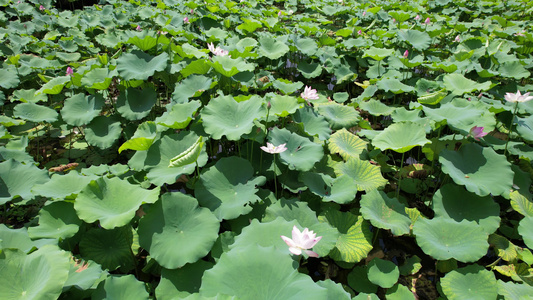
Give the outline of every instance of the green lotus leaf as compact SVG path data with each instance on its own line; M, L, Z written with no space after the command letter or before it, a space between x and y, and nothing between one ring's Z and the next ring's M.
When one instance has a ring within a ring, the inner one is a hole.
M498 71L501 76L506 77L517 79L528 78L532 75L531 74L522 64L519 60L514 60L512 61L508 61L504 62L499 66Z
M36 248L35 244L28 235L28 231L26 228L12 229L8 228L5 224L0 224L0 233L1 249L18 249L25 253L27 253Z
M13 111L13 115L18 118L29 121L36 122L48 122L50 123L56 121L58 117L58 113L53 109L40 105L32 103L20 103L15 106Z
M149 300L149 295L145 288L145 284L142 282L137 280L134 275L127 275L119 276L115 275L111 275L106 278L106 281L102 281L92 295L91 299L98 300L108 299L125 300L134 299L145 300L143 299Z
M400 80L393 78L384 78L377 82L377 87L387 92L393 92L394 94L407 93L413 91L414 89L413 87L402 83Z
M382 60L391 55L394 53L394 49L380 48L371 47L365 51L362 58L369 57L377 61L378 61Z
M423 127L415 123L409 122L404 122L402 123L395 123L389 126L384 130L372 139L372 144L382 150L389 149L399 153L404 153L417 146L423 146L432 142L426 138L426 133Z
M254 120L258 119L266 115L266 109L263 104L263 101L253 96L249 101L238 102L230 95L227 96L220 96L210 100L209 104L204 107L201 112L204 128L207 133L213 138L219 140L224 135L230 140L236 141L240 139L243 134L247 134L252 131L254 124Z
M207 297L213 297L220 293L235 296L241 299L255 299L259 300L276 299L327 299L327 290L315 284L310 277L297 271L294 266L292 257L287 253L272 247L265 248L257 245L246 245L246 246L233 249L223 254L216 265L212 269L205 271L200 289L200 295Z
M422 268L421 259L416 255L414 255L407 259L403 265L399 267L400 271L400 274L405 276L407 275L411 275L415 274Z
M425 253L438 260L446 260L453 258L462 262L475 262L486 254L489 246L487 241L488 235L477 223L465 220L458 222L452 219L443 217L438 217L431 220L419 218L413 226L413 232L416 236L417 243Z
M64 105L61 111L61 115L63 120L68 124L74 126L79 126L89 124L93 119L99 115L104 104L104 99L101 95L97 94L93 95L86 95L79 93L81 94L76 94L70 97L65 100Z
M387 181L381 174L380 167L372 165L371 163L365 160L361 160L358 158L353 158L351 157L345 162L334 165L335 172L339 178L342 175L347 175L353 179L356 186L359 191L370 191L376 189L385 185Z
M76 259L71 256L69 273L68 278L63 287L64 292L74 287L75 287L75 290L87 290L94 286L96 282L102 280L105 275L100 265L92 261L84 261Z
M142 203L154 203L158 198L160 189L158 187L151 190L142 189L140 186L131 184L124 180L122 180L117 177L111 178L103 177L93 181L80 191L74 205L78 215L81 219L88 223L92 223L98 221L103 228L110 229L128 224L135 215L136 211Z
M102 149L106 149L112 147L115 142L119 138L122 131L120 119L113 115L111 117L101 116L96 117L89 123L85 129L85 138L90 145L96 146Z
M242 32L246 31L250 33L255 31L257 29L262 27L262 23L254 19L250 18L251 19L246 18L242 18L243 23L237 26L236 28L238 32Z
M399 275L399 270L397 266L391 261L385 260L378 258L373 258L368 265L368 279L373 283L383 288L390 288L398 281Z
M519 224L518 229L519 234L523 237L524 242L528 247L533 248L533 217L531 216L526 216L526 217L521 220L520 220Z
M322 68L320 63L313 63L309 64L305 62L300 62L297 67L297 70L307 79L314 78L321 75L322 71Z
M66 62L72 62L77 61L81 58L81 54L79 53L74 53L60 52L55 53L56 57ZM58 31L57 33L59 35L60 35Z
M201 95L205 91L210 89L212 84L212 79L202 75L191 75L176 85L175 89L172 96L173 101L179 103L185 103L189 102L189 97L196 97Z
M263 36L259 38L259 46L257 50L259 55L263 57L266 57L272 60L278 59L284 55L289 52L289 48L286 44L272 36Z
M308 171L314 166L316 162L320 161L324 155L322 146L312 142L308 139L297 134L291 132L286 129L282 129L274 128L269 136L270 142L274 145L286 144L287 150L279 154L280 161L284 164L289 166L290 170Z
M343 299L350 300L351 298L351 294L346 291L341 283L336 283L330 279L327 279L323 281L318 281L315 283L319 286L327 289L327 299Z
M137 152L132 158L129 163L138 165L148 171L147 178L155 185L160 186L166 183L169 184L175 183L178 178L184 174L192 174L195 170L196 164L189 164L182 167L168 168L170 160L178 155L194 144L198 137L194 132L183 131L178 134L166 135L154 143L147 152ZM199 167L204 166L207 161L207 155L204 147L197 161Z
M134 50L130 53L126 53L120 56L117 60L117 70L122 78L126 80L148 80L149 77L154 75L155 71L163 71L167 66L169 57L166 51L155 57L141 51Z
M313 56L317 52L318 46L314 39L310 38L299 38L295 41L295 45L298 50L304 54L309 56Z
M198 202L193 197L177 192L173 193L167 193L147 211L145 216L140 220L138 230L140 246L148 251L153 258L162 266L169 269L173 269L180 268L188 263L193 263L207 254L217 238L220 224L217 218L207 209L198 207Z
M145 51L149 50L157 45L157 39L153 31L146 30L148 31L136 32L132 34L135 35L131 37L124 43L132 44L138 47L140 50Z
M28 232L29 236L34 239L42 238L65 239L73 236L77 233L82 222L77 216L72 203L68 202L60 201L51 203L43 207L39 212L39 225L35 227L29 227Z
M355 297L351 299L353 300L379 300L380 298L375 294L360 293Z
M24 125L26 122L27 121L14 119L4 115L0 115L0 125L7 127L22 125Z
M146 88L141 89L129 88L119 94L116 104L117 111L121 114L121 116L131 121L139 120L147 116L150 112L152 108L155 104L157 100L157 96L156 91L150 87Z
M103 269L111 271L115 270L120 267L124 270L131 270L135 264L133 257L131 248L133 241L132 226L126 226L124 227L118 227L111 230L107 230L100 228L93 228L84 233L81 239L79 246L80 253L85 259L89 259L101 265Z
M338 153L344 160L348 160L350 158L358 158L361 153L366 149L367 142L343 128L332 135L329 139L328 147L331 153Z
M121 153L124 150L129 149L139 151L144 151L149 149L155 139L157 127L155 123L150 121L148 121L141 124L137 129L135 133L130 140L126 141L125 143L121 145L117 152Z
M249 212L253 209L249 204L259 201L260 199L256 194L258 185L263 185L267 179L263 176L253 177L253 168L248 160L236 157L227 157L219 160L216 164L200 175L200 179L195 188L195 195L201 205L210 209L215 215L220 220L224 219L229 220Z
M346 204L353 201L357 192L357 186L353 184L353 178L346 175L342 175L336 178L333 178L325 174L311 172L307 172L302 174L300 179L304 184L308 186L310 191L314 194L322 198L322 201L327 202L332 201L341 204Z
M502 296L506 299L513 300L528 299L533 293L533 286L527 284L523 284L510 282L505 282L501 280L497 281L498 290L498 294Z
M397 35L400 41L404 41L410 44L416 49L422 51L422 50L426 50L430 46L431 42L431 38L427 32L423 32L416 30L402 30L398 31Z
M62 292L63 284L67 281L69 270L69 254L53 245L46 245L28 255L18 250L4 249L0 256L0 273L3 283L0 287L0 298L8 300L27 299L45 300L58 298Z
M459 299L497 299L498 293L498 287L496 279L493 272L487 270L483 267L477 264L473 264L459 269L454 270L446 274L441 280L442 290L448 299L452 300ZM471 287L477 287L474 289Z
M246 245L251 244L257 245L263 247L273 246L280 251L284 252L288 255L290 255L289 248L285 242L280 238L281 234L290 238L293 226L299 227L299 230L303 230L296 220L288 221L281 217L279 217L274 220L266 223L261 223L256 219L252 220L249 225L244 228L240 234L236 236L233 244L229 245L229 250L237 248L246 247ZM322 234L318 232L314 232L319 236Z
M396 198L390 198L382 191L373 190L363 195L360 202L361 207L360 212L365 219L370 221L373 226L385 229L390 229L393 235L397 236L407 234L410 232L411 219L408 216L405 211L405 206L399 202Z
M478 223L488 235L496 231L500 225L500 208L498 204L492 200L490 196L481 197L467 191L461 186L453 184L447 184L442 187L434 194L433 201L433 209L435 213L435 217L443 217L450 218L458 222L464 219Z
M199 136L197 140L188 148L170 160L169 167L178 168L182 167L189 164L195 163L198 159L203 149L205 142L202 141L203 137Z
M285 96L274 94L272 94L270 100L271 107L269 115L276 115L281 117L285 117L296 112L296 110L301 106L298 102L296 97L290 96ZM268 98L268 93L267 96Z
M533 201L520 194L519 191L514 191L510 193L511 205L514 210L525 216L533 217Z
M38 184L42 184L48 181L49 179L46 171L38 168L32 164L23 164L12 159L10 159L0 163L0 204L4 204L9 201L17 199L19 197L27 201L33 199L35 196L30 192L32 187Z
M451 128L461 131L466 135L473 126L484 127L486 132L491 131L496 126L496 120L493 112L489 111L484 105L479 102L470 101L463 99L455 99L443 105L440 108L434 109L427 107L423 107L424 113L431 119L437 122L445 120Z
M184 67L180 70L179 71L183 77L187 77L193 74L197 74L199 75L206 74L211 68L211 67L206 59L200 59L191 62Z
M280 78L278 78L273 82L273 86L284 94L287 95L291 94L295 92L303 87L303 83L299 81L294 83L288 80Z
M358 105L361 109L366 111L372 115L375 116L390 115L395 109L395 108L382 103L382 102L372 99L371 100L362 102Z
M325 140L329 138L331 133L331 130L328 123L325 118L317 114L317 112L310 107L305 106L297 110L293 117L294 122L299 123L303 126L303 130L310 136L317 136L321 140Z
M330 124L333 130L337 130L343 128L348 128L356 125L360 118L358 113L353 107L347 106L333 102L329 102L325 104L321 104L316 107L318 113L325 117Z
M15 88L19 85L20 81L17 72L16 68L11 67L13 68L4 68L0 69L0 87L4 88L5 89Z
M330 224L338 229L340 233L340 236L337 241L334 249L330 252L329 256L337 261L342 261L350 263L356 263L365 258L372 249L372 239L373 235L370 231L369 224L360 216L355 215L349 212L342 212L334 210L327 210L325 214L319 217L319 220L325 220Z
M407 287L403 285L398 283L399 284L396 284L392 287L388 289L386 295L386 299L395 300L415 300L415 297L412 291Z
M491 82L487 81L483 83L478 83L465 77L461 74L458 73L446 74L443 78L444 87L454 95L461 95L466 93L470 93L476 91L488 91L491 87Z
M368 266L355 266L347 276L347 282L349 286L359 293L376 293L378 288L376 285L369 280L367 275L368 273Z
M181 46L181 50L179 47L177 50L178 54L181 56L189 58L193 58L200 59L209 57L210 56L206 53L187 43L186 43Z
M456 184L465 186L467 190L481 196L494 195L502 195L512 189L514 174L508 161L505 156L498 154L489 147L483 147L475 143L463 145L459 151L443 150L440 153L439 161L442 165L442 171L450 176ZM498 170L498 176L494 176L494 170Z
M293 199L287 200L283 198L278 201L268 206L263 217L262 222L271 222L280 216L289 222L296 220L301 227L300 228L308 228L318 234L316 236L322 236L322 239L312 249L321 256L326 256L334 248L339 236L338 230L327 223L318 219L315 212L304 202ZM290 233L286 232L284 235L290 237ZM285 230L289 230L286 227Z
M443 99L447 96L447 93L445 89L441 89L441 90L426 94L422 95L417 98L417 101L422 104L431 105L435 105L439 103Z
M246 62L243 58L239 57L235 59L228 56L214 56L211 61L206 62L212 67L219 73L226 77L231 77L241 72L250 71L248 72L253 72L255 68L254 64Z
M71 81L71 77L69 76L60 76L54 78L43 85L40 89L35 92L36 95L43 94L50 94L55 95L60 93L63 89L67 82Z
M529 116L524 118L517 117L517 125L516 129L522 138L528 141L533 141L533 116Z
M198 260L196 263L188 264L180 268L171 270L163 268L161 271L161 279L155 291L156 298L162 300L175 299L176 297L183 298L194 293L198 293L201 283L201 279L205 271L213 267L213 263L202 260Z
M85 74L81 80L82 85L92 89L104 90L108 89L112 81L113 76L117 75L116 72L109 72L109 68L95 68Z
M36 90L35 89L31 89L25 90L26 89L21 89L13 92L13 97L11 101L29 102L34 103L47 101L48 97L44 94L36 94Z

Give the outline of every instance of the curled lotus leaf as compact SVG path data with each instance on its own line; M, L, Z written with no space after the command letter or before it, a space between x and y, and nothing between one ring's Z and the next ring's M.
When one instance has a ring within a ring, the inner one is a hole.
M195 143L178 155L170 160L169 167L182 167L189 164L196 162L201 153L203 147L205 143L202 141L204 137L199 136Z

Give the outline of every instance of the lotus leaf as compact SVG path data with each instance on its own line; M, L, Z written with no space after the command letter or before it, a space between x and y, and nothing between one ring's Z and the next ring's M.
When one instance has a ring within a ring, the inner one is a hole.
M385 229L390 229L393 235L401 235L408 234L410 230L411 221L405 211L406 207L395 198L390 198L382 191L373 190L362 196L360 203L361 207L360 211L363 217L371 222L373 226Z
M123 54L117 61L117 69L120 75L126 80L147 80L151 76L153 76L156 71L162 71L167 67L169 56L165 51L159 55L154 57L146 53L136 50L129 53Z
M392 49L380 48L371 47L365 51L363 55L363 58L368 57L378 61L382 60L391 55L395 52Z
M254 71L255 68L253 64L246 62L243 58L239 57L235 59L228 56L216 56L211 59L213 60L206 62L211 66L219 73L226 77L231 77L241 72L249 71L250 72Z
M305 106L297 110L293 117L294 122L302 124L304 131L310 136L317 136L321 140L326 140L330 137L331 131L329 124L326 119L317 113L316 111L309 107Z
M195 188L195 194L198 200L201 205L210 209L216 215L219 220L226 219L226 220L233 219L243 214L250 212L252 208L249 204L259 201L261 199L256 195L257 189L256 185L264 185L266 178L262 176L257 177L253 177L253 169L249 161L236 157L221 158L215 165L211 167L200 176L200 180Z
M155 203L141 220L140 219L138 230L140 246L147 250L154 259L162 266L169 269L179 268L188 263L193 263L208 253L218 236L219 222L215 216L207 209L198 207L198 202L192 197L178 192L164 194L159 201Z
M408 42L410 44L416 49L419 50L425 50L430 47L431 42L431 38L428 33L419 31L417 30L405 30L407 31L400 30L398 33L399 40Z
M387 92L390 91L394 93L394 94L407 93L413 91L414 89L413 87L402 83L400 80L393 78L384 78L377 82L377 87Z
M523 284L510 282L505 282L501 280L497 281L498 290L498 294L503 296L505 299L516 300L522 299L526 299L532 295L533 291L533 287L527 284Z
M367 143L355 135L343 128L332 135L329 140L328 147L331 153L338 153L345 161L352 157L357 159L361 153L366 149L366 145Z
M146 31L138 33L133 33L134 36L130 37L125 43L130 43L138 47L141 51L146 51L156 46L157 44L157 40L153 31Z
M241 299L272 299L276 298L283 299L327 299L327 290L319 286L308 276L298 272L293 265L293 260L289 254L273 247L266 248L255 245L245 245L247 246L233 249L223 254L216 265L211 269L206 271L202 279L202 284L200 288L200 294L204 296L215 296L220 293L236 296Z
M140 89L132 88L128 88L121 93L118 97L116 104L117 110L123 117L131 121L139 120L147 116L150 112L152 108L155 104L157 100L157 96L156 91L152 88L146 88Z
M452 258L462 262L473 262L479 259L485 255L489 246L487 242L488 235L477 223L465 220L458 222L452 219L444 217L437 217L431 220L425 219L418 219L413 227L413 232L416 236L417 243L425 253L438 260L446 260Z
M504 156L498 154L490 148L481 146L477 144L467 144L462 146L460 151L442 150L440 154L439 161L442 165L442 170L452 178L456 184L465 186L467 190L480 196L495 195L501 195L509 191L512 187L514 174L510 164ZM498 170L498 176L492 176L494 170Z
M355 195L357 191L357 186L353 184L353 179L346 175L342 175L336 178L333 178L325 174L310 172L306 172L301 175L301 181L308 186L310 191L321 197L323 202L328 202L332 201L341 204L346 204L351 202L355 199Z
M124 150L128 149L140 151L144 151L149 149L153 142L156 136L156 123L148 121L141 124L137 129L135 133L130 140L126 141L125 143L121 145L118 151L120 153Z
M117 116L113 115L111 117L101 116L95 117L87 126L85 130L85 138L89 144L99 147L101 149L106 149L111 147L116 141L119 138L122 131L121 124Z
M63 287L63 291L66 291L73 287L77 289L85 290L89 289L94 286L97 281L103 280L102 276L105 276L105 272L103 272L100 265L92 261L87 261L83 262L72 257L70 261L70 266L68 278Z
M7 68L3 68L1 69L0 70L0 87L4 88L5 89L15 88L19 85L20 81L17 72L16 68L12 68L6 69Z
M284 117L295 113L300 106L298 102L296 97L290 96L284 96L275 94L271 94L270 101L271 106L269 114Z
M418 124L410 122L405 122L403 123L395 123L391 125L371 140L373 145L383 150L387 149L391 149L399 153L403 153L408 151L417 146L422 146L432 142L426 138L425 130Z
M521 220L518 227L518 231L523 238L524 242L528 247L533 248L533 217L529 216L527 216Z
M336 283L330 279L325 279L327 280L316 282L318 286L322 287L327 289L327 299L344 299L348 300L352 298L351 297L349 293L345 290L344 289L343 285L339 283Z
M412 300L410 299L415 300L415 297L412 291L407 287L403 285L398 283L399 284L396 284L392 287L388 289L386 295L386 299L395 300L408 300L406 299Z
M52 299L56 299L61 295L63 284L67 281L69 270L69 254L56 246L50 245L46 245L28 255L18 250L4 249L0 256L0 273L3 283L0 287L0 298L8 300L27 299L45 300Z
M517 125L516 130L520 135L522 138L528 141L533 141L533 116L527 116L529 117L521 118L517 117Z
M501 76L506 77L517 79L528 78L531 76L531 73L524 68L520 61L516 60L517 61L513 61L503 62L498 69L498 73L499 72Z
M95 68L85 74L81 80L81 84L89 88L101 90L107 90L110 85L112 81L113 76L117 75L116 71L110 73L108 68Z
M72 203L60 201L51 203L42 208L39 213L39 225L35 227L28 227L28 235L34 239L39 238L44 238L65 239L73 236L77 233L82 222L77 216Z
M491 88L491 82L487 81L483 83L478 83L463 76L463 75L456 73L452 74L448 74L443 77L443 83L447 90L451 92L454 95L461 95L466 93L470 93L476 91L485 91Z
M271 36L263 36L259 38L258 54L264 57L266 57L272 60L277 59L283 56L289 51L289 47L284 43Z
M299 70L303 76L307 79L318 77L322 72L322 68L320 64L318 63L313 63L309 64L305 62L302 62L298 64L297 68L298 72Z
M12 229L8 228L5 224L0 224L0 232L1 248L6 249L18 249L25 253L28 253L36 247L35 243L32 241L28 235L28 231L26 228Z
M247 134L252 131L254 124L254 120L258 119L266 115L266 110L262 101L254 97L249 100L241 102L237 102L231 95L226 96L220 96L211 100L208 105L203 108L201 112L205 131L210 134L213 139L221 139L224 134L230 140L239 140L243 134Z
M191 75L178 84L177 84L173 93L172 101L179 103L187 103L190 97L196 97L202 94L206 90L211 89L212 79L202 75Z
M479 102L470 101L463 99L455 99L443 105L438 109L434 109L427 107L423 107L423 110L429 118L437 122L445 120L451 128L461 131L466 135L473 126L484 127L487 132L492 130L496 126L496 121L492 112L488 111L486 106Z
M270 142L274 145L286 144L287 150L279 154L280 159L282 163L288 165L289 169L293 170L306 171L310 170L315 164L317 162L321 160L323 156L323 149L321 145L312 142L308 139L297 134L291 132L286 129L282 129L274 128L269 136Z
M9 201L15 200L19 197L27 201L33 199L34 195L30 192L32 187L38 184L42 184L48 181L49 179L46 171L39 169L34 165L30 164L23 164L12 159L10 159L0 163L0 204L4 204Z
M161 271L161 279L155 291L157 299L165 300L168 299L173 299L177 296L183 298L193 293L198 293L201 283L201 279L205 271L213 267L213 263L202 260L198 260L196 263L188 264L180 268L171 270L163 268Z
M54 110L48 107L32 103L20 103L15 106L14 111L14 116L28 121L37 122L52 122L56 121L58 117L58 113Z
M451 300L458 299L497 299L498 291L498 285L494 273L487 270L483 267L477 264L473 264L447 273L441 280L442 289L447 298ZM475 286L475 289L471 288Z
M98 300L108 299L125 300L134 299L145 300L143 299L149 300L149 295L145 288L144 284L136 279L134 275L127 275L121 276L111 275L106 278L106 281L102 281L92 295L91 299Z
M54 78L43 85L40 89L35 92L36 95L43 94L50 94L54 95L58 94L62 91L64 87L71 79L69 76L60 76Z
M357 124L360 118L358 113L353 107L347 106L333 102L327 102L329 103L317 105L317 109L318 113L325 117L330 124L333 130L337 130L343 128L349 128Z
M107 230L100 228L93 228L84 233L79 245L81 255L86 259L92 260L101 265L103 269L113 271L120 267L124 270L131 270L134 264L131 247L133 242L132 228L128 226L123 227L118 227L111 230Z
M368 278L371 282L384 288L391 288L397 281L399 277L399 270L397 266L393 262L385 260L378 258L373 258L368 265Z
M370 162L356 158L349 158L346 162L338 164L334 166L335 172L338 176L347 175L353 179L356 186L359 191L370 191L378 188L384 186L387 182L381 174L379 166L373 166Z
M348 275L347 279L348 285L356 291L360 293L376 293L378 288L376 285L369 280L367 275L368 273L368 266L355 266Z
M519 191L514 191L510 193L511 205L515 211L516 211L525 216L533 217L533 201L520 194Z
M279 78L273 82L273 86L284 94L286 95L291 94L300 89L303 87L303 83L299 81L294 83L288 80Z
M76 94L66 99L63 107L61 111L61 116L64 121L68 124L74 126L79 126L89 124L93 119L99 115L104 104L104 100L102 96L98 94L92 95L86 95L79 93L81 94Z
M98 221L103 228L110 229L126 225L131 221L140 205L144 203L154 203L158 198L160 189L156 188L151 190L142 189L140 186L131 184L116 177L110 179L105 176L96 180L91 181L86 187L81 190L76 199L74 206L79 217L87 223L91 223Z
M361 102L359 106L361 109L366 111L372 115L375 116L389 115L395 111L395 108L386 105L379 101L372 99L371 100L363 102Z
M236 236L233 244L229 245L229 250L237 248L244 247L249 244L255 244L262 247L274 246L276 248L280 251L284 252L288 255L290 255L289 249L287 245L280 237L282 235L290 237L293 226L301 227L296 220L288 221L281 217L277 217L275 220L264 223L260 223L255 218L249 225L244 228L240 234ZM318 237L323 233L317 232L316 231Z

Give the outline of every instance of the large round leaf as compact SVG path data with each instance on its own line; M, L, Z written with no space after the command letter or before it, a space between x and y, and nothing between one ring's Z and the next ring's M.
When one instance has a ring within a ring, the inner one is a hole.
M294 122L303 124L303 130L311 136L317 136L321 140L325 140L330 137L331 131L329 124L323 116L317 114L317 112L311 108L306 106L297 110L293 117Z
M92 95L86 95L80 93L66 99L63 107L61 111L61 115L64 121L68 124L74 126L78 126L85 125L89 123L96 117L100 114L101 109L104 103L104 100L102 96L98 94Z
M382 150L389 149L399 153L404 153L417 146L422 146L432 142L426 138L426 134L423 127L415 123L406 122L404 123L394 123L388 127L372 139L372 144Z
M216 56L211 59L213 60L206 62L210 65L219 73L226 77L231 77L241 72L245 72L246 71L251 72L255 69L254 65L250 63L246 63L244 59L240 57L234 59L228 56Z
M171 106L167 104L167 112L160 117L156 119L157 124L167 127L175 129L183 129L187 127L192 120L196 112L201 105L201 101L193 101L185 103L177 103Z
M364 52L363 58L368 57L378 61L382 60L387 57L393 54L394 50L393 49L379 48L371 47Z
M28 231L26 228L12 229L3 224L0 224L0 239L1 243L0 244L1 248L6 249L18 249L25 253L28 253L36 247L35 243L32 241L28 235Z
M438 260L446 260L452 258L462 262L471 262L476 261L486 254L489 246L487 241L488 236L477 223L465 220L457 222L449 218L440 217L432 219L418 219L413 227L413 232L416 236L417 243L422 249L427 254Z
M78 172L73 170L68 173L64 175L56 174L52 175L50 180L43 184L35 184L31 190L34 194L54 199L63 200L66 198L72 199L76 197L79 192L92 180L97 178L94 176L81 176Z
M430 45L431 41L431 38L427 32L423 32L416 30L400 30L397 35L399 39L400 40L405 41L412 45L415 49L419 50L423 50L427 49Z
M332 201L341 204L345 204L354 201L357 190L357 186L353 184L353 179L346 175L342 175L336 178L333 178L328 175L314 172L306 172L301 175L301 181L308 186L310 191L322 198L322 201L327 202Z
M522 236L524 240L524 242L528 247L533 248L533 217L529 216L526 216L525 218L521 220L518 227L518 231Z
M401 235L408 234L410 230L411 220L405 211L405 206L399 202L396 198L390 198L382 191L373 190L362 196L360 203L361 207L360 211L364 218L372 223L372 225L379 228L388 229L395 235Z
M531 115L525 118L517 118L517 125L516 129L518 133L519 133L521 137L528 141L533 141L533 115Z
M377 87L387 92L391 92L395 94L398 94L410 92L414 90L412 86L404 84L399 80L395 78L384 78L377 82Z
M126 80L148 80L149 77L154 75L155 71L163 71L167 66L169 57L167 53L163 52L159 55L154 57L144 52L135 50L130 53L122 54L117 61L117 69L120 75Z
M52 122L56 121L58 117L58 113L54 110L48 107L32 103L20 103L15 106L13 113L15 117L34 122Z
M145 284L142 282L137 280L134 275L130 275L118 276L111 275L106 278L106 280L100 283L97 288L92 295L91 300L101 300L108 299L125 300L136 299L140 300L149 299L149 295L145 288Z
M183 298L193 293L198 293L201 283L201 278L206 270L212 268L213 263L202 260L198 260L196 263L188 264L180 268L171 270L163 268L161 271L161 279L155 291L157 299L162 300L166 300L175 299L176 297Z
M371 282L384 288L389 288L393 286L398 280L400 272L397 266L391 261L385 260L378 258L374 258L368 265L368 278Z
M251 221L250 225L246 226L238 236L236 236L233 244L229 245L229 250L236 248L245 247L249 244L255 244L259 246L266 247L273 246L279 250L284 252L288 255L290 255L289 249L287 245L280 237L282 235L290 237L293 226L297 226L299 230L303 230L296 220L287 221L281 217L279 217L274 220L266 223L259 223L257 219ZM321 236L321 232L315 232L317 236Z
M202 285L199 293L205 297L213 297L220 293L235 296L240 299L254 299L258 300L283 299L289 300L310 299L327 299L327 290L316 285L310 277L298 272L294 266L294 262L290 255L273 247L266 248L255 245L247 245L247 246L235 248L223 254L216 265L211 269L206 271L202 279Z
M96 146L102 149L106 149L111 147L120 136L122 130L120 122L116 116L112 115L111 117L99 116L93 119L90 124L86 126L85 133L85 138L90 145Z
M491 147L483 147L476 143L463 145L459 151L444 150L440 152L439 161L442 165L443 172L449 175L457 185L464 185L468 191L472 192L480 196L495 195L502 195L512 189L514 173L511 169L511 165L507 160L505 156L497 154Z
M272 60L277 59L284 55L289 51L289 47L284 43L271 36L262 36L259 40L258 54L264 57L266 57Z
M498 287L496 279L493 272L486 270L481 265L474 264L447 273L441 280L442 289L447 298L451 300L468 299L484 299L488 300L497 299L498 293Z
M356 291L360 293L376 293L378 288L377 286L368 279L368 266L355 266L352 270L347 277L347 281L348 285Z
M233 219L243 214L250 212L252 208L249 204L259 201L260 199L256 194L258 185L263 185L266 180L264 176L253 177L254 170L249 161L234 156L220 159L215 165L211 167L200 176L200 180L195 187L195 195L201 205L211 209L219 220L226 219Z
M352 157L357 159L361 153L366 149L366 142L357 136L351 133L344 128L332 134L329 140L328 147L331 153L339 153L343 159L347 160Z
M481 197L467 191L461 186L453 184L447 184L439 189L434 195L433 200L433 209L435 213L435 217L444 217L453 219L458 222L464 220L473 221L479 224L484 231L488 234L494 233L500 225L500 206L489 196Z
M320 63L314 63L308 64L306 61L299 63L296 70L300 71L303 76L307 79L314 78L318 76L322 73L322 68Z
M28 232L29 236L34 239L39 238L44 238L65 239L73 236L77 233L82 222L77 216L72 203L68 202L60 201L51 203L43 207L39 212L39 225L35 227L29 227Z
M395 108L387 105L378 100L370 99L369 101L365 101L360 103L359 107L374 116L390 115L391 113L395 111Z
M269 110L269 115L273 117L273 115L283 117L287 117L287 116L295 113L300 106L296 97L283 95L271 94L270 93L266 95L271 99L269 101L271 105L270 112ZM270 119L269 117L270 121L275 118Z
M291 132L284 128L280 129L274 128L269 136L270 142L274 145L286 144L287 150L279 154L281 162L289 166L289 169L293 170L306 171L310 170L315 164L317 162L321 160L323 156L323 149L321 145L314 143L308 139L297 134Z
M31 188L35 185L47 182L49 179L46 171L39 169L34 164L23 164L12 159L0 163L0 204L4 204L19 197L25 200L30 200L34 198L34 196L31 192Z
M261 100L253 96L250 100L239 102L235 101L231 95L228 96L220 96L210 100L209 104L203 108L201 112L204 128L207 133L211 134L212 138L220 140L224 134L230 140L236 141L240 139L243 134L247 134L251 132L254 125L253 121L266 116L266 110Z
M212 79L202 75L192 75L179 82L181 83L176 84L172 97L173 101L177 103L187 103L190 97L196 97L201 95L205 91L211 88L212 83Z
M359 115L357 111L353 107L347 106L333 102L329 102L327 103L318 105L317 108L318 113L325 117L330 124L332 129L337 130L343 128L348 128L354 126L358 123L359 119Z
M192 263L205 256L210 250L218 236L219 222L217 218L206 208L199 208L196 199L190 196L178 192L176 193L167 193L147 211L145 216L140 220L138 230L140 246L148 251L153 258L162 266L169 269L179 268L188 263Z
M88 223L99 221L101 226L106 229L111 229L128 224L134 216L136 211L142 203L154 203L158 199L160 187L150 190L146 190L137 185L130 184L130 183L117 177L110 178L104 177L93 181L80 191L74 205L79 217L83 220Z
M519 284L521 283L514 283L511 281L507 282L501 281L503 280L498 280L498 294L503 296L507 299L512 300L529 299L533 293L533 286L525 283Z
M156 126L155 122L150 121L146 121L141 124L137 129L132 137L127 141L119 147L118 152L120 153L124 150L129 149L139 151L143 151L148 150L153 143L156 137L157 126Z
M350 158L345 162L339 163L335 165L335 172L337 176L346 175L354 179L354 183L359 191L370 191L376 189L385 185L387 181L381 174L380 167L372 165L371 163L365 160L361 160L358 158Z
M71 78L68 76L60 76L54 78L43 85L40 89L35 92L36 95L43 94L50 94L55 95L60 94L67 82L71 81Z
M116 103L117 111L125 118L132 121L140 120L148 115L155 104L157 99L157 95L154 89L150 87L148 88L142 88L144 89L129 88L122 92L119 96Z
M46 245L28 255L18 250L4 249L0 255L0 276L2 280L0 287L0 298L6 300L31 299L40 300L57 299L60 295L62 291L63 285L67 280L69 272L69 261L70 257L68 253L52 245Z
M443 80L444 85L448 91L449 91L454 95L461 95L465 93L470 93L476 91L485 91L491 89L491 81L487 81L483 83L478 83L465 77L461 74L457 73L449 74L444 75Z
M493 112L489 111L485 105L481 103L458 98L440 106L439 108L435 109L423 106L424 113L431 119L437 122L440 122L446 120L447 124L453 129L457 130L465 135L469 132L473 126L484 127L485 131L488 132L495 128L496 122Z
M103 269L107 269L110 271L116 270L119 266L126 270L130 270L135 264L131 248L133 241L132 229L130 225L109 230L107 230L100 228L94 228L84 233L79 245L80 252L83 257L94 261L101 265Z

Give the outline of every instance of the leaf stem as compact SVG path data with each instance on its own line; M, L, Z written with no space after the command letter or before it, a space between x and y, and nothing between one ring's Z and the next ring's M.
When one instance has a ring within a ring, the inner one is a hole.
M518 108L518 102L516 102L515 107L509 126L509 132L507 140L505 146L504 152L504 156L506 156L508 144L511 137L512 127L513 122Z

